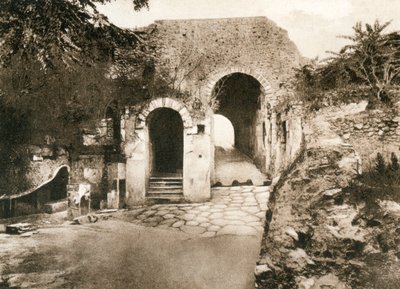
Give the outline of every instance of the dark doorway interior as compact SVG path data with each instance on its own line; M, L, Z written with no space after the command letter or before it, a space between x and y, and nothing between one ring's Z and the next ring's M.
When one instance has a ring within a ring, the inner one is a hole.
M67 189L69 173L67 167L62 167L59 171L57 175L52 182L49 183L51 195L50 196L50 200L52 201L61 200L67 198Z
M181 174L183 167L183 123L180 114L174 110L167 108L159 108L152 112L149 117L149 129L151 146L152 148L151 153L152 165L151 174L154 175L169 173L176 173Z
M261 84L252 76L242 73L234 73L221 78L216 84L213 91L213 96L218 101L218 105L214 112L214 133L218 132L218 128L217 116L221 115L227 119L233 127L234 133L230 134L234 139L227 143L225 143L218 138L229 130L227 129L218 135L213 136L215 146L214 156L215 170L214 179L216 184L223 185L233 185L244 184L263 185L267 177L260 171L263 167L264 162L263 129L262 122L265 118L261 106L263 98L263 93ZM225 134L224 139L229 139Z
M234 73L224 77L218 81L213 92L219 102L219 109L215 112L222 115L230 120L234 128L235 138L235 147L245 154L250 157L254 157L256 146L256 115L260 105L259 99L261 94L261 84L254 78L252 76L241 73Z

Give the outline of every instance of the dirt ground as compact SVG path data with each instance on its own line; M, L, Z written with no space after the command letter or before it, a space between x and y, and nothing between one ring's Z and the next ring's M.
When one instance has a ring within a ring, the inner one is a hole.
M254 267L258 256L261 236L236 236L228 235L209 238L202 238L179 232L155 228L148 228L112 218L92 224L74 225L59 220L36 218L33 223L39 224L38 233L28 237L0 233L0 275L3 281L0 281L0 288L138 288L142 289L151 288L175 289L202 288L218 289L227 288L254 288Z

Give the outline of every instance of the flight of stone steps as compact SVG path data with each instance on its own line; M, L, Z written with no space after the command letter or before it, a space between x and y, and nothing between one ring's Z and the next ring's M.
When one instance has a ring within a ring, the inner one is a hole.
M161 175L159 176L154 176L150 177L149 188L147 194L147 198L154 199L161 199L163 198L170 199L172 198L179 199L183 197L183 179L181 175Z

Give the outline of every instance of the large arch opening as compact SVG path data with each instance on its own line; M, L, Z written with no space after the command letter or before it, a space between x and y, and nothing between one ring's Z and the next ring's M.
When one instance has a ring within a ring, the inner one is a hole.
M215 114L224 116L229 120L233 127L234 133L234 146L229 150L222 148L217 140L221 137L215 128L218 127L214 116L214 133L216 176L216 181L220 182L224 185L229 185L233 183L244 183L244 182L262 185L267 178L258 170L262 168L262 162L261 158L265 155L265 143L263 131L263 120L264 116L261 110L264 92L262 86L258 80L251 76L243 73L232 73L221 78L216 84L212 92L212 96L217 101L218 105L214 112Z
M182 175L183 167L183 122L180 114L175 110L168 108L157 108L150 113L148 117L149 138L150 144L150 176Z
M219 103L218 108L215 112L228 118L234 127L235 139L235 147L243 153L250 157L254 157L256 150L256 140L257 112L260 108L260 99L262 95L262 88L260 83L253 77L249 75L241 73L234 73L221 78L216 84L213 91L213 95Z
M230 120L224 116L219 114L214 114L213 116L214 130L214 145L219 148L226 150L229 150L233 148L235 144L235 137L234 128Z

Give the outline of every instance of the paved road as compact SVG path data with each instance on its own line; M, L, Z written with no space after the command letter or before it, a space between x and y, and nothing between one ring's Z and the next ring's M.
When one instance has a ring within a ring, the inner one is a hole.
M216 147L215 154L215 182L219 182L224 185L227 186L231 185L234 180L238 181L239 183L243 183L249 180L251 180L253 184L258 186L263 184L268 179L267 176L260 172L251 159L236 148L226 150L220 147Z
M131 210L114 213L108 221L100 218L97 223L77 225L51 223L52 219L44 221L39 219L34 221L51 224L40 229L39 233L26 238L0 234L0 275L9 280L10 285L20 288L85 288L184 289L246 289L254 288L253 274L259 251L263 228L263 224L269 193L269 187L245 187L219 188L213 189L211 201L200 204L180 204L145 206Z
M269 196L269 187L265 186L238 186L236 187L226 187L214 188L212 191L212 198L209 202L190 204L177 204L157 205L140 207L126 212L120 212L114 216L120 219L149 227L159 227L207 237L231 234L236 235L258 235L262 233L264 228L265 213Z

